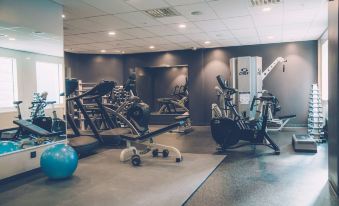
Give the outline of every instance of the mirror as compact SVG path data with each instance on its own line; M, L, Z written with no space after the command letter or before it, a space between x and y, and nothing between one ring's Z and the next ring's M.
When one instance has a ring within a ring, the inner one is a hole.
M64 141L66 137L65 132L66 128L64 118L64 97L59 95L64 92L63 24L62 15L62 7L58 4L52 1L38 0L20 0L16 1L6 0L0 0L0 139L0 157L5 155L51 144L60 141Z
M175 65L177 66L156 67L152 67L136 68L136 77L137 92L140 98L148 104L149 104L152 111L152 115L155 116L159 115L168 116L189 115L189 100L188 93L189 95L188 82L188 65Z

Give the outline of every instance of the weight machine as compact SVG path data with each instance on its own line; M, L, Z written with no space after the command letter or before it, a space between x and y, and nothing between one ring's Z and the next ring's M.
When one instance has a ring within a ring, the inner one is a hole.
M231 72L230 85L234 88L238 90L238 92L235 96L233 102L234 104L238 105L237 111L245 118L255 119L262 114L260 106L255 105L254 109L250 111L250 105L252 100L256 97L261 97L264 91L263 88L263 81L269 74L279 63L283 63L283 73L285 70L285 64L287 61L285 58L281 57L276 58L271 64L271 65L264 70L262 68L262 57L257 57L247 56L245 57L241 57L231 58L230 62L231 68ZM268 125L277 125L277 127L272 128L268 128L268 130L275 131L280 131L287 123L290 119L295 117L295 115L290 115L277 118L274 118L275 111L271 111L275 108L269 108L268 115ZM216 87L217 93L221 93L220 92Z

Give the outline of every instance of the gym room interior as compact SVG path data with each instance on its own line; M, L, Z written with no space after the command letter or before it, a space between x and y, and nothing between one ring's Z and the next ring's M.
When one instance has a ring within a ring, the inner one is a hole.
M280 206L339 206L339 63L338 58L339 0L0 0L0 206L36 205L73 205L111 205L222 206L269 205Z

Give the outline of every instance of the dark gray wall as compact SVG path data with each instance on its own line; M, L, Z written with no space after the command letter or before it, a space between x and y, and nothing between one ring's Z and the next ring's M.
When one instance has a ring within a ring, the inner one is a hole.
M84 82L98 82L102 80L112 80L122 84L124 78L123 57L120 55L100 55L84 54L80 54L66 53L65 58L66 76L69 77L81 79Z
M227 79L230 75L229 68L229 58L241 56L258 56L263 57L263 69L265 69L279 56L286 58L287 62L285 65L285 72L282 71L282 64L279 64L265 79L263 83L263 88L274 94L279 99L282 109L279 115L297 114L297 118L289 123L294 124L306 124L307 120L308 110L307 112L310 88L312 83L317 83L317 57L317 41L311 41L307 42L303 42L276 44L260 45L215 49L206 51L204 57L205 82L205 91L213 91L214 86L216 85L215 78L216 74L223 74ZM208 92L206 98L206 107L216 100L214 92Z
M329 2L329 27L328 31L329 37L329 50L328 54L329 60L329 81L329 92L328 109L329 111L328 120L329 138L328 136L329 156L329 180L335 191L339 194L338 178L339 180L339 170L338 166L339 156L338 150L339 126L338 116L339 108L339 86L338 82L339 78L338 45L338 20L339 16L338 11L339 9L338 4L338 0Z
M190 114L194 125L208 125L211 116L210 107L211 103L216 101L216 97L213 87L217 85L215 77L219 74L223 74L227 79L229 75L229 62L230 58L240 56L259 56L263 57L263 68L265 68L274 61L275 58L281 56L287 58L286 69L284 74L281 69L277 68L264 80L264 88L274 94L278 97L282 107L281 115L293 113L297 113L297 118L289 123L294 124L305 125L307 120L308 96L311 84L317 82L317 61L318 57L317 50L317 41L272 44L234 47L207 49L202 49L194 51L190 50L125 55L124 56L123 63L125 68L120 71L112 72L112 74L121 77L121 71L125 80L128 76L129 72L139 67L143 68L150 67L168 65L188 65L188 73L190 108ZM96 69L90 62L86 68L91 71L86 74L82 73L88 80L96 76ZM72 70L77 70L81 68L77 66L72 68ZM87 65L82 62L83 68ZM88 59L91 55L86 55Z
M263 68L269 66L277 57L281 56L287 58L286 70L283 74L280 64L264 81L264 88L277 96L282 106L282 110L280 115L284 115L293 113L297 113L297 118L289 123L299 125L305 125L307 121L308 95L310 90L310 85L317 82L317 41L274 44L234 47L210 49L195 51L179 51L129 55L125 56L125 67L128 68L148 66L159 66L165 64L173 65L180 64L188 64L189 68L188 71L190 98L190 104L193 123L198 124L208 124L210 117L210 106L212 102L216 102L216 96L214 90L216 83L215 77L219 74L224 75L227 79L229 76L229 62L230 58L240 56L259 56L263 57Z

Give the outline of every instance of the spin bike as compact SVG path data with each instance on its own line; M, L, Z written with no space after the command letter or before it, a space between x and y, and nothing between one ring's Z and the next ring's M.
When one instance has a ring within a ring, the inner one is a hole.
M216 110L220 115L213 115L211 122L211 130L212 136L216 142L216 143L220 145L220 150L233 149L248 145L256 146L257 145L263 145L269 147L274 150L275 154L280 155L280 149L276 144L270 137L267 132L268 109L274 102L274 96L262 96L253 98L251 106L252 111L254 106L255 101L261 101L263 106L263 113L261 119L257 121L247 121L240 116L235 107L237 106L233 104L232 94L233 95L238 91L233 88L228 87L225 80L220 76L217 76L217 80L221 89L223 101L226 105L219 105L224 110L228 110L227 112L219 110L221 108L213 108L213 114ZM246 141L246 143L238 144L240 140ZM221 114L223 114L230 114L227 116Z

